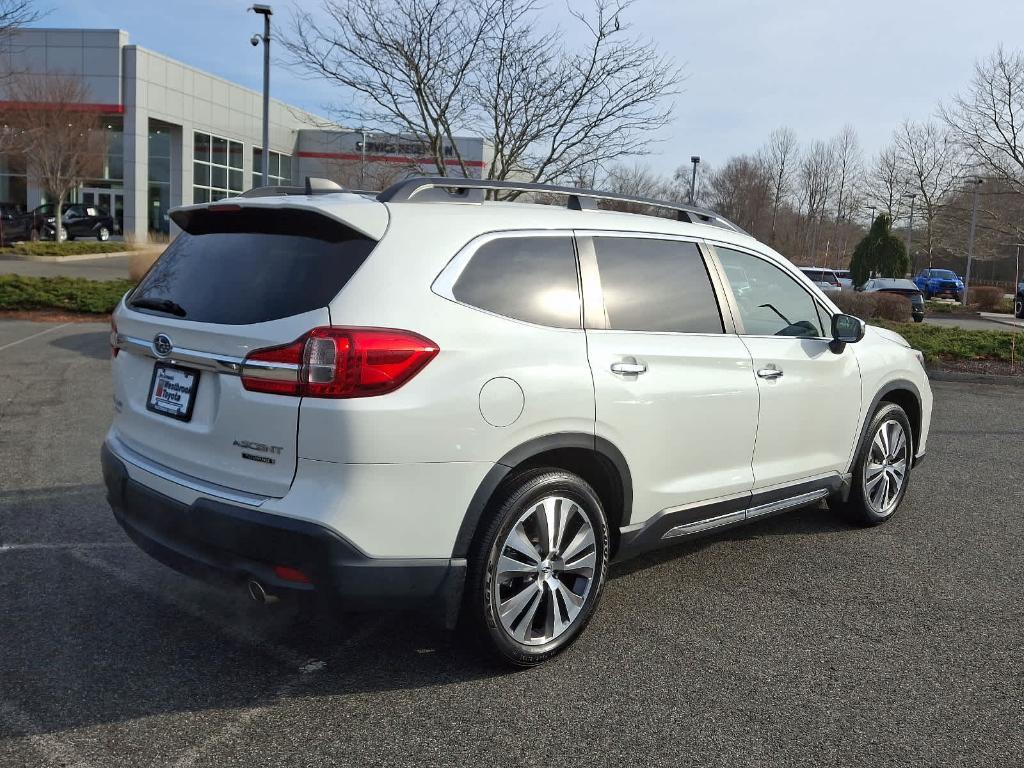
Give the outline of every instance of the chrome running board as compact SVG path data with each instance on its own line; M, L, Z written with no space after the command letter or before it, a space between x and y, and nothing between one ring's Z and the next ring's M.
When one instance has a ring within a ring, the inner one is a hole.
M740 522L748 521L809 504L828 496L830 491L824 488L791 497L759 505L745 510L741 510L710 518L680 525L670 529L661 538L668 539L691 535Z

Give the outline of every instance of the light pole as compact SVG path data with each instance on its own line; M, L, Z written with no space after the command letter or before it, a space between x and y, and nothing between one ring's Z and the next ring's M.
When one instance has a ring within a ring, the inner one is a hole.
M913 259L911 249L912 243L914 208L916 196L916 193L905 193L904 196L909 197L911 201L910 206L910 214L907 232L906 244L908 257L911 259L911 269L912 273L916 272L916 264Z
M695 155L691 157L692 168L691 187L689 193L689 202L692 206L694 202L697 167L700 162L700 156Z
M264 49L263 76L263 97L261 177L261 186L268 186L269 182L269 90L270 68L270 18L272 14L271 6L264 4L255 4L248 9L264 17L264 30L263 35L253 35L250 41L253 46L257 46L262 40Z
M984 179L978 178L970 182L974 187L972 206L972 213L969 234L968 252L963 294L962 301L964 307L968 307L968 295L971 275L976 224L978 195L980 186Z
M1024 243L1016 243L1016 250L1015 277L1013 287L1015 316L1021 314L1018 310L1017 303L1017 296L1020 284L1020 252L1022 247L1024 247Z
M865 206L865 209L870 211L871 215L869 221L868 229L869 231L874 222L875 216L875 212L877 207L872 205L873 206Z

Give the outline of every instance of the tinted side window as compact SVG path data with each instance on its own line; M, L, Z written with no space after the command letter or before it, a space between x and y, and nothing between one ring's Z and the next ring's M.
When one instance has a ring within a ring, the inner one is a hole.
M611 329L654 332L723 333L722 319L704 261L696 245L692 243L644 238L595 237L594 241L607 318Z
M742 320L745 334L814 337L828 336L823 330L816 303L809 294L791 277L781 269L764 260L745 253L717 246L716 251L728 277ZM741 268L746 276L746 284L737 286L731 276Z
M452 293L457 300L493 313L532 323L562 328L581 328L581 305L574 247L571 236L552 237L504 237L487 242L476 251L453 286Z

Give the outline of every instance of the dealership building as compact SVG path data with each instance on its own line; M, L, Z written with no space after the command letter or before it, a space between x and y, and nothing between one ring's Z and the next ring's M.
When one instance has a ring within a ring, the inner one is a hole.
M14 32L0 48L0 65L9 72L82 77L88 92L88 101L79 108L96 113L108 135L101 177L84 181L74 200L108 209L125 235L139 239L173 230L167 212L177 206L228 198L260 184L262 149L262 94L130 43L128 33L121 30L31 28ZM351 187L378 189L403 176L438 171L417 139L351 130L272 98L269 113L269 184L300 184L306 176L331 178ZM20 204L31 210L47 197L21 156L0 157L0 202ZM479 138L460 138L444 149L448 174L481 177L490 161L487 145ZM0 107L12 109L22 105L4 101Z

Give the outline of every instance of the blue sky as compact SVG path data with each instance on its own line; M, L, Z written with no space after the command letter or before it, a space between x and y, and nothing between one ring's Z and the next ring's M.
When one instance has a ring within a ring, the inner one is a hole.
M920 119L932 115L939 100L950 97L968 81L974 60L989 53L1000 42L1014 46L1024 25L1024 2L1017 0L859 0L778 0L771 2L756 0L636 0L627 17L638 34L651 39L685 65L688 78L674 108L675 121L646 163L667 173L696 153L717 165L733 154L755 150L775 126L790 125L804 142L832 136L848 123L856 127L863 146L872 153L885 143L893 128L905 117ZM256 89L261 88L261 52L247 41L261 27L244 0L49 0L53 10L40 26L123 28L130 33L131 41ZM318 113L338 95L325 83L306 80L277 65L271 78L273 96ZM545 14L567 27L567 40L573 37L563 0L551 0ZM294 6L318 6L320 2L272 2L276 23L285 24Z

